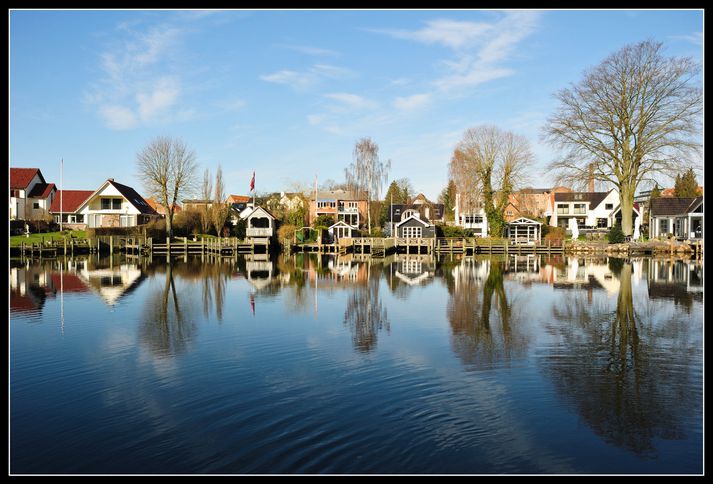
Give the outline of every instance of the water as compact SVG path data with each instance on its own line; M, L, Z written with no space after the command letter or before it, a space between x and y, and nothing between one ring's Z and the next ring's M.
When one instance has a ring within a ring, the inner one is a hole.
M436 260L425 256L402 256L375 261L301 255L271 261L243 259L210 264L199 259L177 260L170 266L163 260L90 258L36 263L10 261L10 473L102 473L132 474L441 473L489 474L702 473L703 266L692 262L643 259L527 258L460 258Z

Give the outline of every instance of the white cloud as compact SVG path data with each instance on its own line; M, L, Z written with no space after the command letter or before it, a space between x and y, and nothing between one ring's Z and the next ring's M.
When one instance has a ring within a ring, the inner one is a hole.
M456 49L471 43L489 33L493 28L492 24L462 21L458 21L447 19L438 19L427 22L427 26L419 30L414 31L400 30L382 30L370 29L373 31L387 34L395 38L406 39L428 44L439 44Z
M393 104L396 109L403 110L411 110L418 109L424 107L430 103L431 99L431 94L415 94L415 95L404 97L396 97Z
M284 48L308 55L320 57L326 56L327 57L335 57L340 55L339 53L333 50L315 47L302 45L283 45Z
M109 128L117 130L125 130L134 128L137 124L137 117L132 111L132 110L123 106L113 105L105 105L100 108L100 114Z
M703 46L703 36L702 32L693 32L693 33L686 35L675 36L671 36L672 39L681 40L688 42L696 46Z
M339 102L343 106L352 110L357 110L374 109L378 107L377 103L355 94L347 93L333 93L329 94L325 94L325 97Z
M119 40L99 55L102 77L90 86L85 93L85 101L95 109L108 128L119 130L133 129L154 122L178 122L190 119L195 115L194 110L181 106L181 76L178 71L181 63L179 46L185 31L169 25L154 26L144 31L131 30L134 25L126 23L118 24Z
M536 29L539 12L518 10L505 12L500 19L492 23L459 21L444 19L429 21L424 28L415 31L397 30L376 30L396 38L405 39L427 44L440 44L452 50L454 57L441 61L444 71L432 84L442 91L451 91L474 87L499 78L511 76L516 70L503 64L512 57L517 46Z
M299 91L307 90L328 79L341 79L349 76L352 74L350 70L343 68L326 64L315 64L303 71L297 71L285 69L270 74L262 75L259 78L263 81L287 85Z

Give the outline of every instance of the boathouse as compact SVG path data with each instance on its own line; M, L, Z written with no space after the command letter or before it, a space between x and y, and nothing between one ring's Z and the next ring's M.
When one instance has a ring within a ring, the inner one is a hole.
M541 229L542 223L523 217L519 218L506 224L506 236L509 240L510 244L538 244L541 240Z
M435 226L427 221L420 218L415 214L414 214L396 224L396 236L400 238L431 238L435 237Z

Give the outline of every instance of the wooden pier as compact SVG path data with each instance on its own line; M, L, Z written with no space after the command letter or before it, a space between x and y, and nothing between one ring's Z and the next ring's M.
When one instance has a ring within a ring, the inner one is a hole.
M518 255L539 254L561 254L564 250L564 245L548 243L528 244L511 244L507 239L453 238L395 238L356 237L339 239L336 244L305 244L293 246L293 251L329 253L337 253L343 255L347 253L360 254L368 254L375 258L382 258L392 253L419 254L463 254L467 255L484 254L514 254Z

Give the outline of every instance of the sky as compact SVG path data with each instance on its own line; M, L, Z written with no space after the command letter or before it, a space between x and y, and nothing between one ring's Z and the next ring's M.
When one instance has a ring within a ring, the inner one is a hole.
M535 159L528 181L535 187L553 186L555 177L545 167L558 154L541 140L542 127L558 105L553 94L580 81L586 71L626 45L648 40L663 41L666 55L703 59L703 10L687 10L81 10L9 10L9 166L40 168L46 180L69 189L97 189L108 177L143 192L135 155L158 135L179 138L196 153L199 179L207 168L214 175L220 165L228 194L248 194L253 170L257 194L291 190L331 180L342 183L357 140L368 136L379 146L379 159L392 162L388 181L408 177L415 190L435 200L447 183L450 155L466 129L487 124L527 137Z

